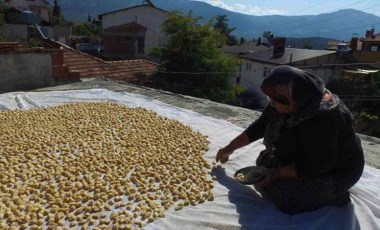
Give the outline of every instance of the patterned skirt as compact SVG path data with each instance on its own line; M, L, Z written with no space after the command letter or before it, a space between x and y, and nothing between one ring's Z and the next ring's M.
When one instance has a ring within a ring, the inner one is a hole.
M272 183L271 185L264 187L255 186L256 190L260 192L264 198L266 198L273 202L281 211L291 215L315 210L327 205L341 206L350 202L349 194L346 190L341 194L336 194L336 180L331 176L315 179L307 178L302 178L280 179ZM278 167L278 162L272 154L264 154L268 156L260 155L261 159L256 164L262 166L269 168L274 168Z

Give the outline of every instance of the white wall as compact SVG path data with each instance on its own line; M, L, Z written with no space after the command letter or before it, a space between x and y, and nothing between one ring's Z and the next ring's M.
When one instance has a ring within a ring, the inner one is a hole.
M260 87L261 84L265 77L264 74L264 69L266 73L266 76L270 71L272 69L276 67L275 65L265 64L242 59L241 70L240 85L244 86L246 88L248 92L252 93L256 93L261 92Z
M56 26L52 27L41 27L41 28L43 32L47 32L47 37L51 39L64 41L62 42L68 45L70 41L69 39L71 32L71 27L69 26ZM27 39L28 32L27 31L27 25L15 24L5 24L3 28L2 27L2 31L8 38L23 39Z
M242 59L241 67L240 80L239 86L240 85L246 88L248 92L257 96L265 105L267 100L265 94L261 91L260 86L262 82L269 73L273 68L277 67L277 65L268 64ZM316 75L324 80L326 84L332 80L337 78L338 75L334 68L325 68L303 69L306 71ZM265 71L265 76L264 74Z
M167 19L167 13L161 10L148 6L140 6L138 7L132 8L104 15L103 16L102 25L104 29L114 26L123 25L129 23L133 21L147 28L145 40L145 51L156 46L164 44L167 42L167 35L161 32L161 26Z

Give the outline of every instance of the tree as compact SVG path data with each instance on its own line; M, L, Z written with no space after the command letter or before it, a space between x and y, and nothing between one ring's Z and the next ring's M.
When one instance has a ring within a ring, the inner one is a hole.
M222 34L226 37L227 41L226 40L227 45L235 45L239 44L239 43L236 37L230 34L237 28L233 27L234 28L229 27L227 23L229 19L228 20L227 15L223 14L224 15L217 15L215 18L216 21L214 25L214 29L219 30L221 34Z
M89 24L77 24L72 26L72 35L77 35L75 36L84 35L90 36L93 35L99 35L100 31L91 25Z
M4 16L6 10L6 6L4 0L0 0L0 16L2 16L2 18L0 18L0 23L2 22L3 24L5 19ZM0 25L1 27L1 23ZM4 21L1 21L2 20Z
M5 24L5 11L6 7L4 1L5 0L0 0L0 33L1 31L2 26ZM1 40L5 39L1 37L4 37L2 36L6 37L3 34L4 33L1 33L0 37L0 41Z
M61 11L60 5L58 4L57 0L54 0L53 11L52 16L53 24L59 24L64 21L64 17Z
M313 48L312 43L310 40L306 40L305 42L304 40L304 44L303 48L306 49L312 49Z
M247 42L246 41L246 40L243 36L242 38L241 36L239 45L241 45Z
M238 63L237 59L223 54L218 47L218 42L224 39L223 35L217 30L213 29L212 20L205 24L200 24L201 17L193 17L191 11L186 15L182 12L177 11L169 13L167 21L162 26L162 31L169 35L169 40L166 46L154 49L151 53L162 61L160 65L162 71L156 77L160 82L169 83L178 87L174 91L202 97L221 102L228 102L234 99L238 91L234 83L230 81L230 77L236 73L236 66Z

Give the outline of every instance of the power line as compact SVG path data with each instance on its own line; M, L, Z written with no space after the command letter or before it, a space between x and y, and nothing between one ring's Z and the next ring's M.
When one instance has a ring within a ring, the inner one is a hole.
M333 30L335 31L333 32L340 31L351 29L357 28L361 27L360 28L372 26L376 25L380 25L380 22L375 22L377 23L374 23L362 25L351 27L349 27L337 30ZM331 33L331 31L327 32L318 32L322 34L327 33Z
M343 9L347 7L361 3L365 1L368 1L366 0L363 0L347 5L341 7L331 11L326 11L321 13L335 12L333 11L335 11ZM288 24L287 22L283 22L283 23L271 26L274 27L278 27L283 25L287 25ZM321 5L323 3L328 2L326 1L324 2L320 2L322 3L315 5L318 6L316 5ZM297 13L303 11L301 10L299 11L295 12ZM314 7L309 7L312 8ZM288 15L291 16L293 15ZM288 21L290 21L289 19Z
M361 3L365 1L366 1L368 0L364 0L356 2L355 3L343 6L337 9L341 9L351 6ZM329 11L327 11L324 13L333 12L337 10L333 10Z
M291 30L304 27L307 26L318 24L322 22L329 21L339 18L350 15L357 13L359 11L354 11L356 12L351 12L341 15L327 19L312 23L299 26L293 27L292 27L286 30ZM366 8L361 10L362 11L367 9L374 8L380 6L380 4L379 4L369 7Z
M157 73L176 74L193 75L197 75L216 74L235 74L238 72L251 72L253 71L245 70L238 71L224 72L217 72L219 71L211 72L196 72L176 71L165 71L159 70L161 71L157 71ZM372 63L357 63L337 64L325 64L302 66L294 66L297 68L302 69L320 67L324 67L343 66L354 66L373 65L380 64L380 62L374 62Z
M312 6L299 10L291 13L290 15L293 15L297 13L302 12L309 9L314 8L323 4L332 0L327 0L322 2L321 2ZM367 0L363 0L365 1Z

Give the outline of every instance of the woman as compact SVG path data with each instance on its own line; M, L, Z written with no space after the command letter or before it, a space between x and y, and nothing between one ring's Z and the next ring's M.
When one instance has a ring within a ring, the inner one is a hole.
M324 82L319 78L302 70L288 66L281 66L274 69L263 82L261 86L262 91L269 97L270 103L259 118L229 144L217 152L216 161L226 162L228 158L235 150L263 137L266 149L262 151L256 161L257 165L263 166L268 169L263 173L264 178L256 184L260 189L264 196L268 197L279 209L289 214L295 214L315 210L326 205L341 206L350 202L348 190L358 181L362 173L364 165L363 152L359 138L355 134L353 127L353 118L350 112L340 99L325 88Z

